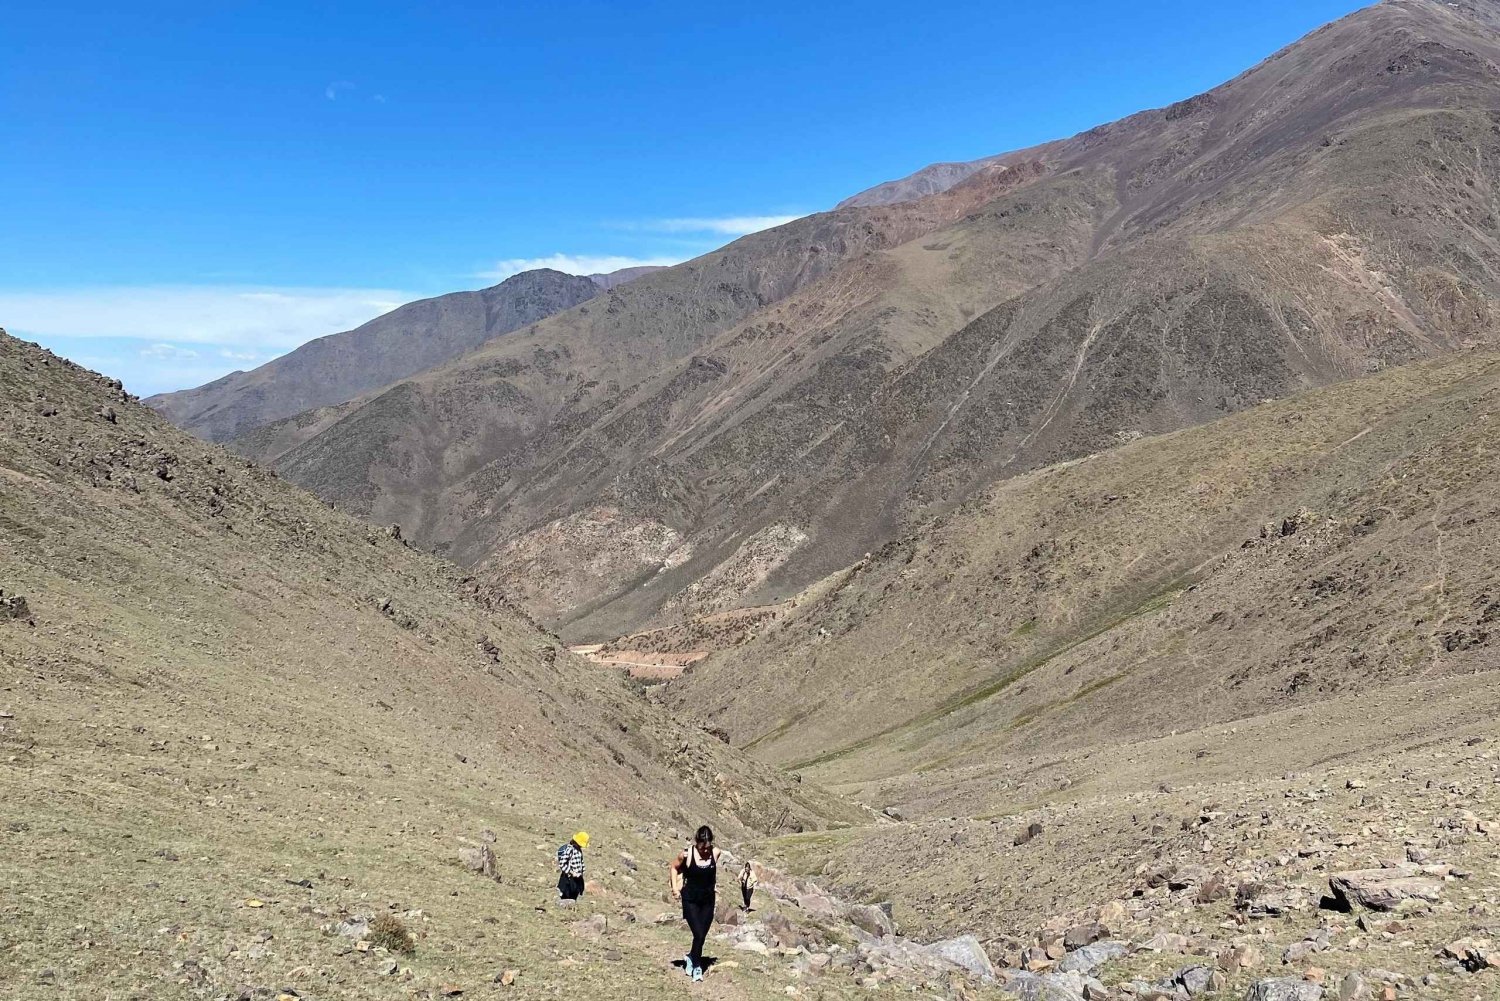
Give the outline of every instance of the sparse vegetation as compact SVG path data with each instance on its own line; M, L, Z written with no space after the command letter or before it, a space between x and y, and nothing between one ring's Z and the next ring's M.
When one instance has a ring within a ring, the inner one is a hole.
M373 946L384 948L393 953L405 956L410 956L416 954L416 943L410 931L402 919L392 913L384 913L375 917L370 924L369 939Z

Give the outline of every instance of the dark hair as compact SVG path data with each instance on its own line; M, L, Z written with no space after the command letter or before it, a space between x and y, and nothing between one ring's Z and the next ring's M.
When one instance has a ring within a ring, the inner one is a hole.
M712 846L714 839L714 834L710 827L703 825L697 831L695 837L695 843L700 846L707 845Z

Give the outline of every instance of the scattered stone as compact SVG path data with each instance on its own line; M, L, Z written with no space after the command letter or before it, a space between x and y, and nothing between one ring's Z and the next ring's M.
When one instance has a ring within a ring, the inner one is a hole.
M1477 940L1466 938L1451 943L1443 948L1440 953L1441 956L1454 960L1468 972L1474 973L1497 965L1490 951L1490 944L1488 940Z
M392 976L399 972L399 963L394 960L388 960L381 963L378 969L378 973L383 976Z
M506 969L495 978L495 981L503 986L512 986L519 975L519 970L515 969Z

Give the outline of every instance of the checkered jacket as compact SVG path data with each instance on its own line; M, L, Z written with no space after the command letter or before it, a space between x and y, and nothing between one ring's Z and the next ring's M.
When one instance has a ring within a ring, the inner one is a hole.
M558 849L557 856L557 867L561 874L574 877L583 877L585 870L585 864L583 851L577 845L570 841Z

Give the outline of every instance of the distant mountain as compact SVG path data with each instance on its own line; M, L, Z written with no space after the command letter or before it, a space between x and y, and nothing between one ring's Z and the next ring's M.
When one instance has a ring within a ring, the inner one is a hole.
M999 158L987 158L969 162L950 162L931 164L906 177L882 183L839 202L837 208L894 204L945 191L972 175L988 163Z
M210 440L223 441L251 432L269 422L315 408L343 403L368 391L456 358L497 336L503 335L594 297L601 289L600 280L629 281L619 275L579 277L548 269L520 273L488 289L448 294L407 304L352 330L316 339L250 372L236 372L195 389L157 395L144 402L180 426Z
M607 290L653 273L662 270L661 266L645 265L620 269L612 272L592 274L587 277L602 289Z
M642 278L426 373L334 408L299 415L234 443L327 498L404 527L581 640L785 598L1005 478L1252 407L1261 401L1431 355L1494 343L1500 300L1500 118L1500 14L1493 7L1403 0L1383 3L1329 25L1212 92L987 163L945 191L887 204L853 205L745 238L708 256Z

